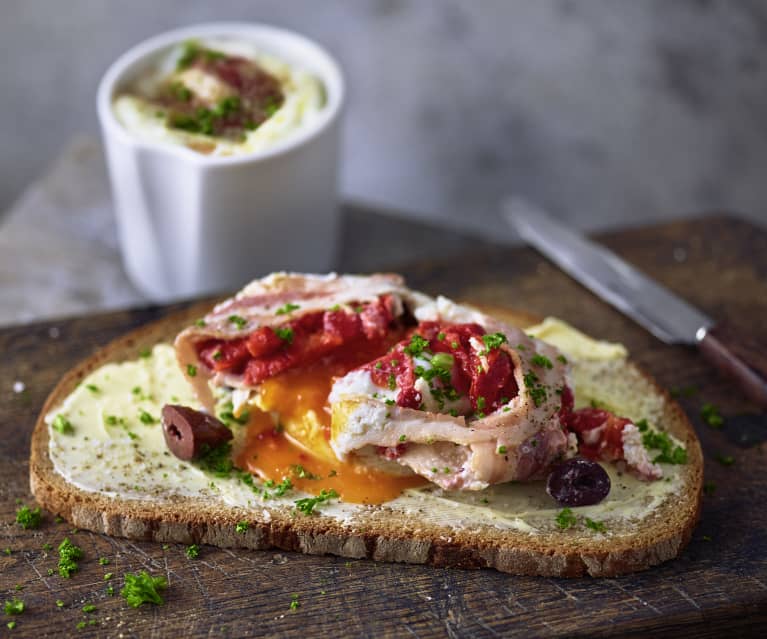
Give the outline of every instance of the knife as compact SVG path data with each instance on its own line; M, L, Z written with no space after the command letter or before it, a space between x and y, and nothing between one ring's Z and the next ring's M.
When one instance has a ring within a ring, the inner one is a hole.
M746 394L760 406L767 407L767 348L706 315L605 248L591 241L525 200L511 197L503 203L503 214L524 240L538 250L575 279L666 343L694 345L718 369L737 380Z

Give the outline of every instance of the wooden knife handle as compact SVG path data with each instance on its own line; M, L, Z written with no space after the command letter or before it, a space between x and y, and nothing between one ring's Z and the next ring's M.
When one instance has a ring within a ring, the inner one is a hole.
M708 330L698 344L700 350L706 358L725 374L735 378L748 396L762 407L767 408L767 345L755 339L745 336L732 327L725 324L720 324Z

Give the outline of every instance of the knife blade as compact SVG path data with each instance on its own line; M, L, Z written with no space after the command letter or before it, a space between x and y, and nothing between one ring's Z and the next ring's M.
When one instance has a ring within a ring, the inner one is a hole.
M747 341L702 312L607 249L590 240L525 200L510 198L503 203L503 214L521 237L575 279L666 343L695 345L722 371L737 378L749 396L763 406L767 406L767 349L753 340Z

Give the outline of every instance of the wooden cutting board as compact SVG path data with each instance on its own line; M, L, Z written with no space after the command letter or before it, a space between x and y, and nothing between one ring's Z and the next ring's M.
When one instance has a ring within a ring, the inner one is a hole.
M76 362L116 336L183 306L157 307L0 329L0 556L0 596L23 598L27 610L17 617L6 617L0 631L11 636L125 636L236 637L249 635L354 637L358 636L487 637L517 633L526 636L716 636L724 634L763 636L767 627L767 417L758 413L729 381L719 378L692 349L665 346L609 307L530 250L484 246L459 256L401 267L412 287L479 303L504 304L544 315L558 315L590 334L626 344L635 360L669 388L683 389L680 400L698 429L706 457L706 478L716 489L704 499L702 520L681 558L646 572L611 580L515 577L491 571L467 571L297 555L278 551L248 552L203 547L197 560L186 558L184 546L131 542L79 531L47 514L41 529L24 531L13 521L19 503L32 504L28 486L29 437L39 409L60 376ZM767 326L767 232L730 216L715 216L597 236L609 247L710 314L730 321L748 333L763 335ZM105 594L108 582L119 592L124 572L140 570L165 575L170 583L164 607L129 608L120 597ZM67 535L85 550L80 572L67 581L56 574L56 553L43 550L47 542L55 548ZM705 402L716 404L727 420L723 429L715 430L702 422L699 411ZM735 463L725 467L716 457L731 456ZM96 612L83 613L85 604L95 604ZM8 632L4 623L13 619L18 625ZM14 392L15 382L24 382L24 392ZM78 632L78 622L96 619ZM103 579L107 572L115 573L111 583Z

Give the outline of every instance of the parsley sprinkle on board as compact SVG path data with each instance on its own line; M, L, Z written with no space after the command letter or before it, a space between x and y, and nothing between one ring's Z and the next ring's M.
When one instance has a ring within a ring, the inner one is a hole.
M577 522L577 518L569 507L565 507L557 514L556 519L556 523L559 528L563 530L573 527Z
M294 593L291 598L291 601L289 606L290 610L295 610L300 607L300 604L298 600L299 595Z
M6 615L17 615L23 613L25 606L24 602L16 597L9 601L5 600L4 611Z
M158 591L167 588L167 582L164 577L153 577L143 570L140 574L126 573L124 579L124 587L120 590L120 594L124 597L130 606L136 608L140 606L144 603L152 603L156 605L162 605L164 602Z
M38 507L31 509L25 505L17 510L16 515L16 523L20 524L23 529L35 529L40 526L42 519L41 509Z
M228 316L228 321L233 324L239 329L243 329L247 324L247 320L241 316L235 314Z
M195 559L199 557L200 549L197 544L192 544L186 548L185 553L187 557L191 559Z
M728 455L718 454L715 459L722 465L726 467L732 466L735 462L734 456Z
M717 429L721 428L724 424L724 419L720 413L718 407L710 403L704 403L702 406L700 411L701 417L706 424L711 427Z
M70 578L72 574L77 571L79 567L77 562L82 558L83 554L81 548L71 543L69 539L65 537L58 548L59 558L58 566L59 574L65 578Z
M248 530L249 526L248 522L244 521L241 521L237 523L235 527L235 531L240 534L244 534Z

